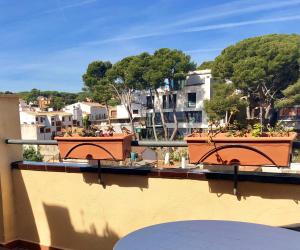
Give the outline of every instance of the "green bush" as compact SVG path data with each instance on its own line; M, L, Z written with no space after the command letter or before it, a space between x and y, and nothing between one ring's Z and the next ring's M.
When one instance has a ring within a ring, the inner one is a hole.
M43 157L38 149L37 150L32 146L27 146L29 147L24 147L23 150L23 159L26 161L34 161L38 162L43 161Z

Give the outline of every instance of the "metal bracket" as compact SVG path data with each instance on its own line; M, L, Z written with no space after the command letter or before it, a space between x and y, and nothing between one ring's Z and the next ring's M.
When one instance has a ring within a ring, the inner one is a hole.
M237 195L238 181L238 177L239 165L234 165L234 169L233 182L234 180L233 193L235 195Z

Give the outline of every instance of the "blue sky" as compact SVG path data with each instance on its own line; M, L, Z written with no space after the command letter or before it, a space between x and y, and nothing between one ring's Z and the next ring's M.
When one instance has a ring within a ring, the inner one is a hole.
M83 85L81 77L89 63L94 60L109 60L114 62L126 56L137 54L144 51L152 52L159 48L164 47L180 49L191 55L192 59L199 64L203 61L213 59L220 53L222 49L245 38L272 33L300 33L300 0L280 0L276 1L264 0L219 1L213 0L206 1L198 0L68 0L0 0L0 91L21 91L36 88L44 90L55 90L75 92L80 91Z

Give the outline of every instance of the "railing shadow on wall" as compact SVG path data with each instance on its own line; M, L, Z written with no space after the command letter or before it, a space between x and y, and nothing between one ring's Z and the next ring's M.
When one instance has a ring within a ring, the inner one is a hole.
M118 176L109 174L104 174L106 175L102 175L102 182L101 184L103 188L107 188L105 187L110 186L116 185L120 187L136 187L143 191L143 189L147 189L149 185L148 184L148 178L145 177L147 176L142 176L145 178L136 178L136 175L127 175L125 179L121 176ZM90 185L95 184L99 185L99 181L98 176L92 173L82 173L83 179L85 183L90 184Z

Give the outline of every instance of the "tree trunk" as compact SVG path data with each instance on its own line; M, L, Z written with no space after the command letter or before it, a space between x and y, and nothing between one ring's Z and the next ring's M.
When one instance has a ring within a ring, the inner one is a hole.
M133 118L131 110L130 105L127 104L126 107L127 112L128 112L130 123L131 129L132 134L133 132L134 139L136 139L135 129L133 121Z
M273 108L271 102L265 109L265 115L264 116L265 120L268 120L269 121L271 117L271 112Z
M109 125L111 125L111 121L109 111L109 107L107 103L105 103L105 106L107 114L107 120Z
M251 118L251 111L250 104L248 104L246 108L246 114L247 120L250 120Z
M170 139L172 141L174 140L177 134L178 128L178 122L176 112L176 104L174 102L173 94L170 95L171 99L171 100L173 111L174 126L175 126L171 136Z
M153 97L152 91L150 88L150 95L152 107L153 112L152 115L151 120L152 118L152 124L153 134L156 141L158 141L157 133L156 130L155 115L156 115L155 110L155 105L154 101L152 97Z
M164 117L163 111L160 99L159 98L159 94L157 90L158 89L153 90L155 91L155 95L157 99L158 106L161 118L161 120L164 132L164 137L167 142L168 139L168 132Z

